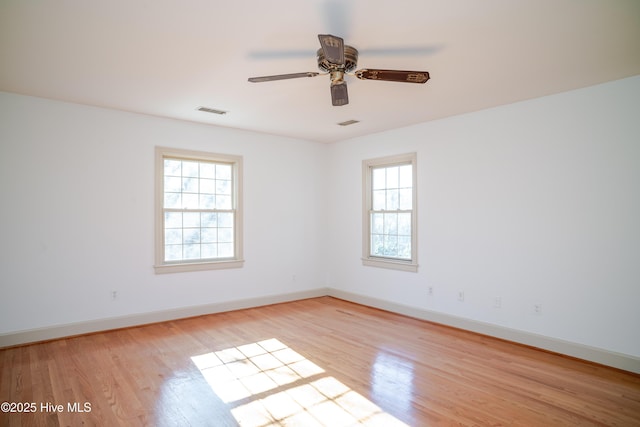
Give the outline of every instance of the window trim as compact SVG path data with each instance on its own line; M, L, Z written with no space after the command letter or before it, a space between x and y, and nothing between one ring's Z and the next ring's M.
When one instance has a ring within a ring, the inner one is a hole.
M244 266L243 251L243 217L242 166L243 160L241 156L206 152L155 146L155 261L154 268L156 273L169 273L237 268ZM187 160L193 160L228 163L232 164L234 189L233 194L235 215L234 234L235 257L218 260L175 262L164 262L164 160L167 156Z
M418 268L417 227L417 152L404 154L389 156L363 160L362 164L363 184L363 217L362 246L363 250L362 259L363 265L412 272L417 272ZM371 253L371 224L370 224L372 204L372 169L379 167L387 167L411 163L412 167L412 213L411 260L404 260L372 256Z

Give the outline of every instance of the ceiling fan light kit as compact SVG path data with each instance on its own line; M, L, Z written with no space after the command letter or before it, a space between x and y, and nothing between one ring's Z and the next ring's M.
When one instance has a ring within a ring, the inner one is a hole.
M430 77L428 71L413 71L370 69L363 69L352 72L357 67L358 55L358 50L351 46L345 45L342 38L328 34L320 34L318 37L321 47L317 52L317 58L318 68L323 72L306 72L257 77L251 77L247 81L255 83L306 77L315 77L319 75L329 75L331 82L330 88L333 106L340 106L349 104L345 75L352 75L362 80L374 80L423 84L427 82Z

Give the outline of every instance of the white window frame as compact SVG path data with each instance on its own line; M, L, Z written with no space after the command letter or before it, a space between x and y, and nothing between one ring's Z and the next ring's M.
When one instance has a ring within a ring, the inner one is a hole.
M244 263L243 254L243 231L242 186L242 156L220 154L163 147L156 147L155 152L155 263L154 267L156 273L168 273L236 268L242 267ZM164 158L173 158L183 160L191 160L232 164L233 176L233 197L232 210L234 214L234 254L233 258L209 259L203 259L169 262L165 261L164 244L165 237L164 226L165 211L164 204Z
M362 234L363 238L363 255L362 259L363 265L412 272L417 272L418 268L417 227L417 153L407 153L409 154L396 155L364 160L362 164L363 182L363 230ZM371 255L371 215L373 207L372 204L372 171L376 168L398 166L408 164L412 164L412 197L411 222L411 259L407 260Z

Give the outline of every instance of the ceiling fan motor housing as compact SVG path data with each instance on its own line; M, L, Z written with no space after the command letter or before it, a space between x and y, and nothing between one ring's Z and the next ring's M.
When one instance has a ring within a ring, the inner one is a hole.
M342 64L335 64L330 62L326 59L322 49L317 50L317 58L318 68L322 71L326 72L339 71L346 73L353 71L357 67L358 53L357 49L351 46L345 45L344 48L344 52L345 62L343 67Z

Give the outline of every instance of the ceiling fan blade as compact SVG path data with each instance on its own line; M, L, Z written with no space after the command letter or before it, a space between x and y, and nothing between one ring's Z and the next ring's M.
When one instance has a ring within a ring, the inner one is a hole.
M259 82L264 82L280 80L299 78L306 77L315 77L321 74L317 72L304 72L302 73L296 73L276 75L268 76L254 77L248 78L248 81L256 83Z
M363 69L355 72L356 77L363 80L377 80L397 82L419 83L422 84L426 83L430 78L429 72L423 71L410 71L392 70L370 69Z
M337 65L343 66L345 64L344 45L344 40L339 37L327 34L326 35L320 34L318 36L322 49L325 59L332 64Z
M313 58L316 53L315 49L302 49L280 50L261 50L251 51L247 53L247 58L254 60L290 59L307 58Z
M380 48L370 48L358 49L360 55L373 56L405 56L409 55L418 56L429 56L437 53L443 49L443 45L439 44L432 44L434 45L411 46L400 46Z
M435 54L443 49L443 45L429 45L425 46L406 46L382 48L370 48L358 49L359 55L374 56L384 56L388 57L403 56L427 56ZM314 49L302 49L280 50L275 50L261 50L251 51L246 54L248 58L254 60L292 59L305 58L311 58L316 54Z
M347 86L346 82L343 81L339 82L331 82L331 88L332 106L338 106L346 105L349 103L348 96Z

